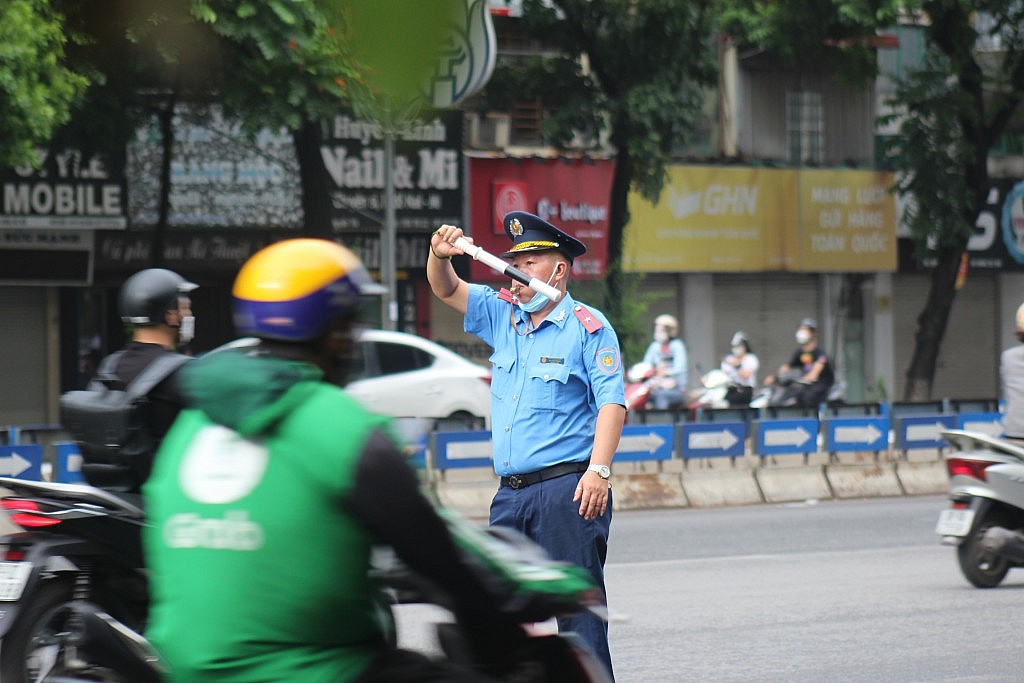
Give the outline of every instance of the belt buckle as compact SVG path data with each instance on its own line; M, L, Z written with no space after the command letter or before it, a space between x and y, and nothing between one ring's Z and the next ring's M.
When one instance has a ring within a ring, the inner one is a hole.
M507 477L507 481L510 488L517 490L525 487L526 483L523 478L518 475L510 475Z

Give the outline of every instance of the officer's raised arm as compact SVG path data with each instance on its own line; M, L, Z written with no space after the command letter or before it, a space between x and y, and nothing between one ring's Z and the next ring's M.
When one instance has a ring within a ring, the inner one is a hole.
M451 263L451 256L462 255L463 251L454 246L455 240L461 237L472 243L472 238L465 236L460 228L448 225L443 225L432 234L426 266L427 279L435 296L445 303L461 313L466 313L469 293L469 284L458 277Z

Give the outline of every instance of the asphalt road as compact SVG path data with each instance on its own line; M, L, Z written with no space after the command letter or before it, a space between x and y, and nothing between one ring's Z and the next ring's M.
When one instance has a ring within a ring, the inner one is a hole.
M1013 570L1001 587L990 590L974 589L960 575L953 548L941 546L932 530L946 498L933 496L691 510L633 511L616 513L607 571L612 649L618 683L693 681L899 681L962 681L970 683L1024 680L1024 569ZM438 615L425 609L408 611L399 619L404 643L429 647L425 621Z

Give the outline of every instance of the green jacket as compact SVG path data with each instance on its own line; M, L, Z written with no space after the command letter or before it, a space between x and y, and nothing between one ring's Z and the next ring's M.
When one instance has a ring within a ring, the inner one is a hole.
M183 411L160 448L152 475L144 488L150 522L143 538L151 574L152 604L148 635L174 671L171 680L193 683L259 681L340 682L356 677L383 645L383 626L374 615L374 590L367 578L371 538L340 502L353 485L355 465L370 434L386 427L386 419L369 413L338 388L322 382L320 372L309 364L231 352L215 353L188 364L180 379L193 408Z

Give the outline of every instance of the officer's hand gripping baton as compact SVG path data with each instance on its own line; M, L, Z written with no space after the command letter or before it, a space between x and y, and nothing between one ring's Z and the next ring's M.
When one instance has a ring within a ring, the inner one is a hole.
M545 295L555 302L559 301L562 295L558 289L539 279L532 277L513 267L502 259L469 242L463 237L458 237L452 245L468 254L474 259L482 262L496 271L502 273L527 286L534 291Z

